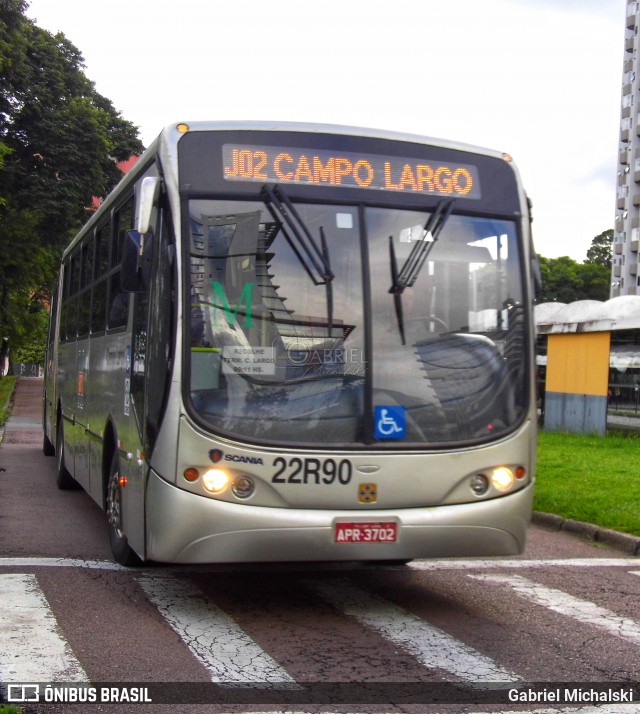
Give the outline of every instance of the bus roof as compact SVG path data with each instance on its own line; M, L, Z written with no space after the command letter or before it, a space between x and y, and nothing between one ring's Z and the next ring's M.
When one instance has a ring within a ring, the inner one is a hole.
M188 127L188 131L214 131L237 130L272 131L314 133L354 136L396 141L402 141L449 148L501 158L505 157L505 152L456 141L422 135L375 128L332 124L278 121L266 121L231 120L227 121L184 121L169 125L164 128L160 136L175 131L178 126Z

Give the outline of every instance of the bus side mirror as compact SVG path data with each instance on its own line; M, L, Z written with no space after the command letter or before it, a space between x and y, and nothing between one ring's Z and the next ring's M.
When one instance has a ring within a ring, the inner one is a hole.
M143 257L145 237L151 238L150 228L152 215L160 193L160 178L148 176L143 179L137 191L137 197L135 223L135 230L128 231L125 237L123 248L121 268L121 287L124 292L143 292L145 288L145 272L143 264Z
M143 245L143 234L136 230L131 230L126 233L123 248L121 270L121 287L124 292L140 292L144 291L144 287L141 266L141 256Z

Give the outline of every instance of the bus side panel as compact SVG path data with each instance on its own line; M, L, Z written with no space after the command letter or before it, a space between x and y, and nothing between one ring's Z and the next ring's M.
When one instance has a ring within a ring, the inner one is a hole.
M87 445L90 475L88 492L100 507L104 508L103 459L103 435L105 424L104 400L107 394L106 385L104 380L105 344L105 336L99 335L91 338L91 346L87 374L85 382L86 405L85 405L89 436Z
M77 346L75 341L60 343L57 375L58 397L61 409L60 418L57 429L63 429L64 440L65 466L75 479L75 465L74 461L75 447L75 436L74 431L75 417L76 375L71 371L76 363Z
M87 386L90 346L90 340L79 340L76 345L76 372L74 381L75 389L75 404L74 447L74 458L75 478L88 493L90 489L90 462L88 428L88 402Z

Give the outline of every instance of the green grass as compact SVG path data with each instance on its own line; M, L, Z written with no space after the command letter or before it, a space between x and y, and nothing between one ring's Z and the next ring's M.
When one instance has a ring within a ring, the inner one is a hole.
M17 378L14 376L6 376L4 377L0 377L0 425L1 427L9 416L8 407L8 401L14 389Z
M16 706L12 705L8 705L0 704L0 714L19 714L23 710Z
M567 518L588 522L603 527L640 536L640 434L609 434L604 437L589 435L541 432L539 436L537 478L534 506L535 511L551 513Z

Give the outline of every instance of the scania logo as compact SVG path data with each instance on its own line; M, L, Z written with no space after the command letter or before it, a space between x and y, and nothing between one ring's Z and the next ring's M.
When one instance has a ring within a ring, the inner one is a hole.
M223 451L219 449L213 449L208 452L210 453L209 454L210 458L213 463L218 463L223 457Z
M225 461L245 463L263 465L263 459L259 457L253 457L234 454L227 454L225 455L223 451L219 449L213 449L208 452L212 463L217 463L224 459Z
M253 457L234 454L227 454L224 460L229 461L246 463L263 465L263 459L259 457Z

